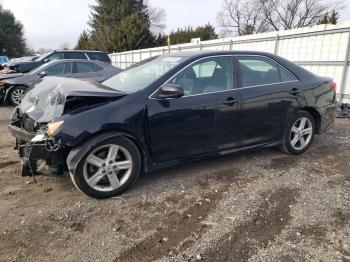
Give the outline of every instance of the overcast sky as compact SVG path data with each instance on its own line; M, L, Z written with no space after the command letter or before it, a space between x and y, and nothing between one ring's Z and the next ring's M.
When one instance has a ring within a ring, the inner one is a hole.
M28 44L35 49L42 48L59 48L63 43L67 43L70 47L74 47L78 37L81 32L88 27L87 24L90 12L89 5L94 4L94 0L0 0L0 2L5 9L9 9L13 12L17 19L23 23L25 28L25 34ZM167 26L166 33L178 27L203 25L209 22L216 26L216 13L220 10L221 0L149 0L150 4L155 7L161 7L165 9L167 13ZM350 2L346 9L342 9L341 20L350 20Z

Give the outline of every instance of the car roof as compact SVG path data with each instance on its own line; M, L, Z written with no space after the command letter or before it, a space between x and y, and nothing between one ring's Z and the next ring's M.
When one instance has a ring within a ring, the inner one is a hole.
M95 50L97 51L91 50L55 50L51 52L78 52L91 53L95 53L108 54L105 52L99 51Z
M243 54L254 55L265 55L270 56L275 54L259 51L252 51L246 50L248 51L240 50L231 50L233 51L226 50L228 51L222 50L224 51L189 51L177 52L166 54L163 56L180 57L184 57L193 58L205 56L227 55Z
M57 60L51 61L45 64L47 65L51 65L59 63L72 62L95 63L102 65L106 65L111 66L111 65L105 62L97 60L78 59L61 59Z

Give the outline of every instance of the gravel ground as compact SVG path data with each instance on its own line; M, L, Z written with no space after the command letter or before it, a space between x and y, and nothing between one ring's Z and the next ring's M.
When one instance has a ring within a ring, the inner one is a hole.
M134 188L122 196L102 201L89 198L77 191L72 184L68 175L59 179L37 177L37 184L30 178L21 178L19 158L13 149L14 141L7 131L8 118L13 108L0 108L0 261L194 261L198 260L211 261L350 261L350 119L337 119L335 126L326 134L317 137L311 149L301 156L288 156L275 149L262 150L237 154L199 162L142 176Z

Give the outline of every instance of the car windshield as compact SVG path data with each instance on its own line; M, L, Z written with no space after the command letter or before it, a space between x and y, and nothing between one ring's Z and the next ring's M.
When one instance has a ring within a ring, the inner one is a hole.
M37 61L41 61L45 59L48 55L49 54L51 53L46 53L40 56L36 59L34 60Z
M102 84L109 87L122 92L127 93L133 93L144 89L151 84L157 80L162 76L181 63L186 57L164 56L158 56L160 57L153 58L130 67L124 71L103 82Z

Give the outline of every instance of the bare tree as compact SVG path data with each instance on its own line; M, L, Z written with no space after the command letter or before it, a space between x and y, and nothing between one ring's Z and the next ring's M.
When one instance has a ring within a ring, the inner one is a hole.
M275 30L288 29L304 27L315 25L321 17L322 17L333 9L336 10L340 4L336 2L334 3L329 3L325 4L322 0L263 0L262 3L263 9L263 13L267 20L269 25Z
M221 28L221 35L224 36L235 34L242 35L264 32L268 30L266 19L262 14L263 6L259 0L223 0L222 7L217 16L218 23Z
M276 31L286 29L298 28L315 25L326 13L340 8L339 2L330 3L324 4L323 0L250 0L246 1L238 0L223 0L222 10L218 14L218 22L223 30L231 34L235 32L239 35L258 33L268 31Z
M167 16L166 11L164 8L154 7L150 6L146 0L147 6L147 12L149 17L150 23L150 28L151 30L154 34L158 34L162 32L166 28L166 24L165 24Z

